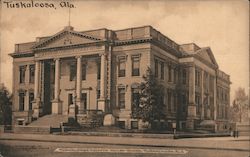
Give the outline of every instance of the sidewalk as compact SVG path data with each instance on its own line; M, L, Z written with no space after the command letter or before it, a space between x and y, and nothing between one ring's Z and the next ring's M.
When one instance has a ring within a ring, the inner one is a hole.
M140 146L163 147L187 148L194 149L213 149L224 150L245 151L249 151L249 137L245 136L239 137L237 140L232 137L206 138L198 138L180 139L176 140L167 138L160 138L162 139L157 138L127 137L118 137L96 136L72 135L57 135L45 134L47 135L41 134L22 134L4 133L0 135L0 140L15 140L29 141L52 142L59 142L72 143L95 144L121 145L132 146Z

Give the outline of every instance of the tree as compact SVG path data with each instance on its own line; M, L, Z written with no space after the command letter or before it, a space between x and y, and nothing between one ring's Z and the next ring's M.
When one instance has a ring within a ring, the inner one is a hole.
M163 101L164 95L164 87L158 83L157 79L155 77L152 72L150 68L148 68L146 72L146 75L143 76L144 82L143 81L140 85L139 102L140 103L134 104L133 103L132 110L132 117L137 119L141 119L144 122L148 122L151 124L156 120L160 120L165 118L165 106Z
M235 91L235 97L233 101L233 105L230 108L230 120L233 122L248 122L248 111L249 107L248 98L247 94L245 93L245 89L240 87Z
M1 116L0 125L11 125L12 117L11 105L12 105L11 101L12 97L11 95L5 86L0 84L0 112Z

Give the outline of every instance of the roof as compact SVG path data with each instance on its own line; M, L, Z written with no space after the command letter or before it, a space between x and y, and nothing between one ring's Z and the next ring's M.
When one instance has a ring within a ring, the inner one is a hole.
M13 57L17 56L21 57L26 55L27 56L34 55L34 51L43 50L49 48L51 49L60 47L61 49L65 46L75 46L87 44L95 44L99 42L105 43L106 42L111 42L115 45L133 44L137 43L146 42L151 42L161 48L165 50L175 56L180 58L183 57L195 57L199 58L205 62L209 62L213 64L217 67L217 63L210 48L206 47L201 48L194 43L189 43L180 45L169 38L151 26L146 26L129 28L120 30L110 30L105 28L85 31L75 31L72 26L66 26L64 29L55 34L51 36L37 37L35 41L26 43L16 44L14 53L10 54ZM66 44L61 41L61 42L53 45L52 43L60 39L65 40L67 35L71 35L78 38L77 41L70 42Z

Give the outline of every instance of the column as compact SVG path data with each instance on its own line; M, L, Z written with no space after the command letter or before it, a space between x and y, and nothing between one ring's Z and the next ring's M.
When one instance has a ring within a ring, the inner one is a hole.
M40 102L39 98L40 100L39 87L39 81L40 75L39 77L40 71L40 61L36 61L35 64L35 73L34 88L34 96L35 100L39 100Z
M106 81L105 83L106 79L106 55L107 54L103 53L101 55L100 53L101 59L101 69L100 84L100 99L98 101L98 110L103 110L101 111L105 112L106 94Z
M189 102L188 106L194 106L194 107L196 106L195 101L195 67L193 66L192 65L189 69ZM188 112L188 116L196 116L196 113L195 108L192 107L192 109L187 111L190 111Z
M77 67L76 82L76 104L78 108L79 114L83 113L83 103L81 103L81 97L82 81L82 56L78 56L76 57L77 61Z
M24 111L29 111L29 91L27 91L29 90L25 91L25 95L24 106Z
M217 95L217 91L216 80L216 76L214 76L214 80L212 81L214 81L213 86L214 84L214 109L213 113L214 111L214 115L213 119L216 120L217 118L217 103L216 105L217 101L216 103Z
M209 73L208 78L208 87L207 85L208 89L207 103L208 105L207 104L206 115L206 119L209 119L210 121L211 117L211 105L210 101L211 93L211 89L210 84L211 86L210 79L211 75Z
M61 114L62 110L61 112L62 108L59 96L60 92L60 60L61 59L57 58L53 60L55 60L55 79L54 83L55 81L54 90L54 100L52 102L52 113L55 114Z
M32 117L35 119L37 119L42 114L42 110L40 106L41 101L40 98L39 88L40 78L40 66L41 62L38 60L36 60L35 63L35 73L34 88L34 100L32 104L33 113Z
M189 96L188 109L186 125L186 128L192 130L194 129L194 119L196 115L196 111L195 96L195 66L193 65L189 67Z
M30 81L29 83L30 72L29 74L30 70L30 65L27 65L25 71L25 84L28 83L29 85Z
M204 118L204 72L202 69L201 74L201 120L205 119Z
M54 83L55 81L54 92L54 96L55 94L54 100L58 100L57 101L59 100L59 96L60 84L60 64L59 59L55 59L55 79Z
M103 99L105 98L105 79L106 75L105 77L106 69L106 60L105 56L106 57L104 53L102 54L101 55L101 70L100 85L100 98Z

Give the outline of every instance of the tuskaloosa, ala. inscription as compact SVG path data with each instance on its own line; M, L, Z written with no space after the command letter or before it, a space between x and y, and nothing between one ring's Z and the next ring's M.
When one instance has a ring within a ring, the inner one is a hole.
M75 8L75 5L67 1L38 1L28 0L30 1L25 0L23 1L3 1L3 6L7 8L13 9L26 8L46 8L57 9L58 7L63 8Z

